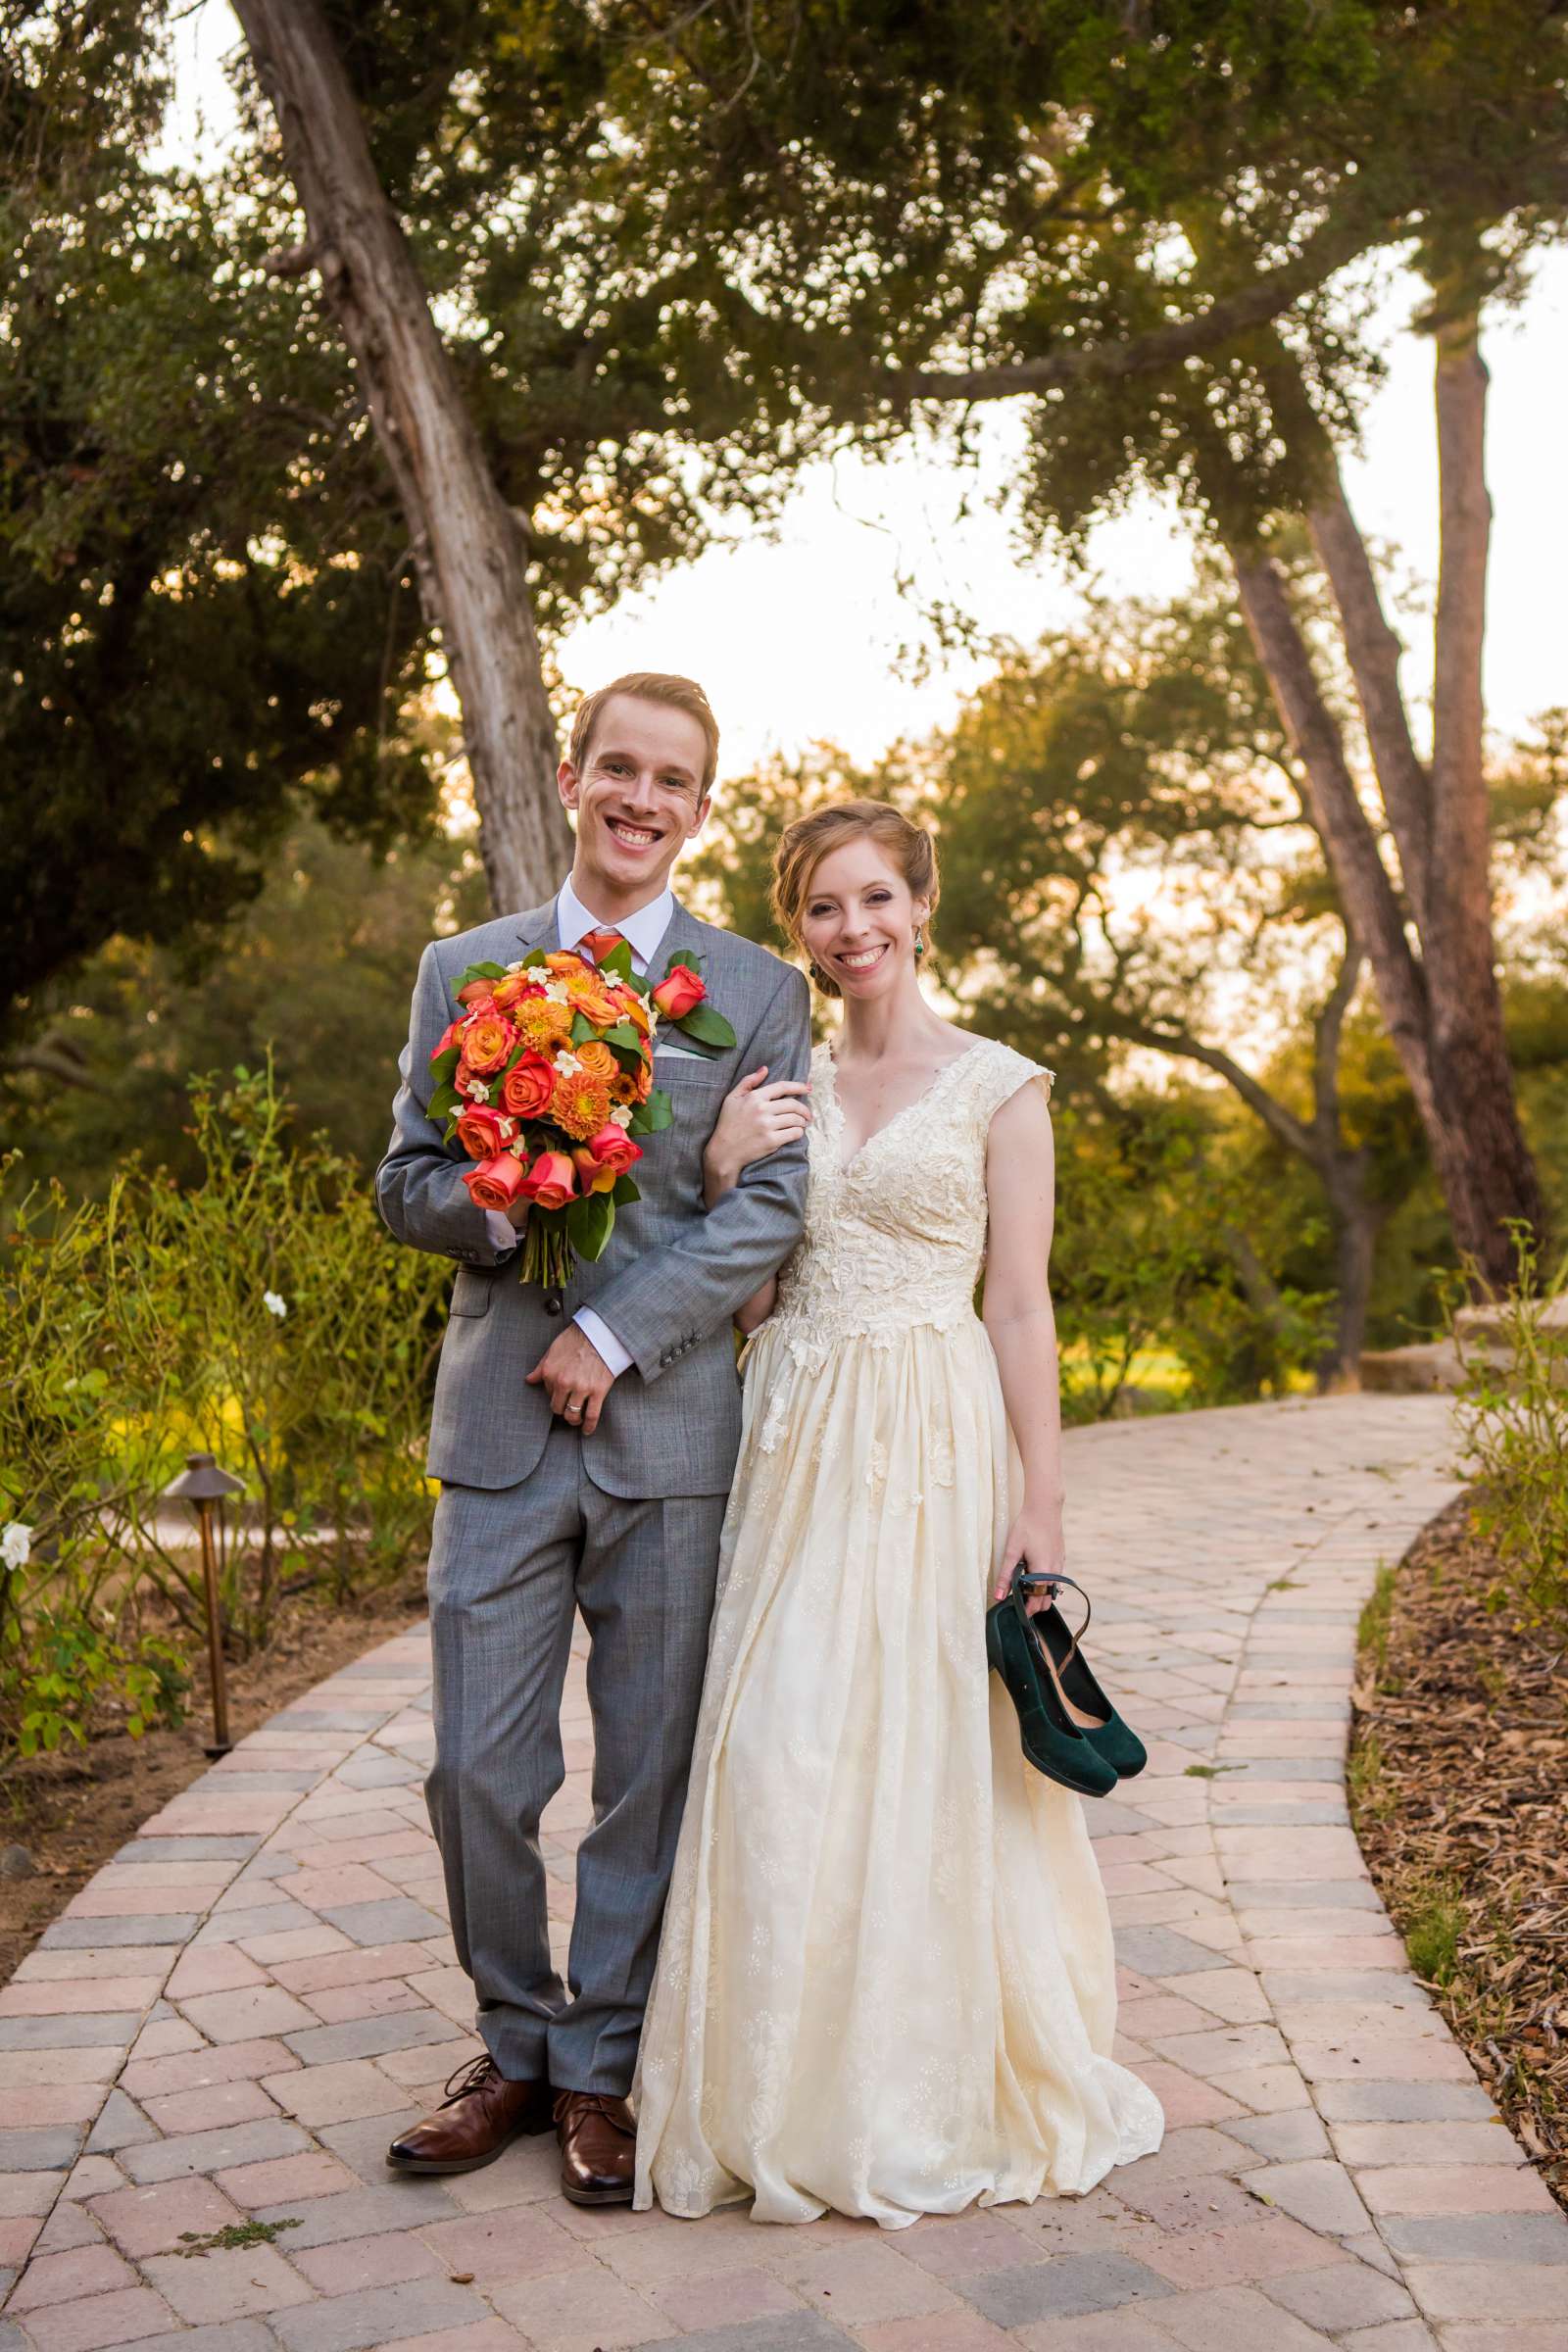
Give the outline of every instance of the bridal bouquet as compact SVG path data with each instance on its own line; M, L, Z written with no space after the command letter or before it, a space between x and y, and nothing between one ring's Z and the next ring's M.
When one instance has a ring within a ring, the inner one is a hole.
M430 1057L435 1086L427 1112L476 1164L462 1177L477 1207L505 1211L518 1198L530 1204L521 1256L520 1279L560 1289L569 1277L573 1256L597 1260L610 1241L617 1208L641 1197L629 1171L644 1154L639 1139L671 1125L669 1098L653 1084L653 1034L661 1017L676 1025L700 1052L717 1052L735 1044L732 1027L711 1005L693 958L674 958L657 984L636 975L623 941L595 965L573 951L534 951L518 964L477 963L462 973L457 997L465 1011L451 1023Z

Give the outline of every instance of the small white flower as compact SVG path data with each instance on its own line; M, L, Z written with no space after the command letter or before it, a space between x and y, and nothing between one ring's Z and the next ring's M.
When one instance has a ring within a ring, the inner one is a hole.
M266 1309L279 1320L283 1319L288 1311L286 1302L282 1297L274 1291L269 1290L264 1293L263 1302Z
M622 1104L613 1107L610 1114L611 1122L615 1124L623 1130L629 1129L633 1114L632 1110L629 1106Z
M26 1566L30 1555L31 1526L14 1521L7 1524L0 1534L0 1560L8 1570L16 1570Z
M576 1055L563 1049L554 1058L553 1066L560 1077L565 1077L577 1073L583 1066Z
M517 1121L509 1115L502 1115L498 1122L498 1132L503 1143L510 1141L516 1131Z
M480 1078L471 1078L466 1084L465 1089L470 1100L480 1103L487 1103L488 1092L488 1082Z
M568 1002L568 991L564 981L557 978L549 980L545 983L545 992L547 1000L560 1004Z

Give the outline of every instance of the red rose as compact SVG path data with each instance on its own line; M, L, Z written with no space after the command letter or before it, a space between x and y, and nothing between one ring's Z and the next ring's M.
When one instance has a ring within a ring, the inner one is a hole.
M502 1102L505 1109L517 1118L535 1118L542 1115L550 1103L556 1083L556 1073L549 1057L535 1051L529 1051L506 1074L502 1087Z
M585 1149L593 1157L597 1165L618 1175L630 1169L643 1155L642 1148L614 1119L605 1123L587 1142Z
M465 1107L458 1116L455 1131L458 1142L470 1158L482 1163L489 1160L501 1151L506 1139L498 1112L489 1108L471 1104Z
M677 962L652 992L653 1002L663 1018L678 1022L703 1002L708 993L705 982L693 967Z
M449 1024L429 1057L432 1062L451 1048L461 1043L461 1035L464 1025L464 1015Z
M587 1142L573 1151L572 1157L580 1175L584 1193L602 1193L611 1190L617 1178L643 1156L642 1150L614 1120L606 1122Z
M540 1153L523 1179L520 1191L542 1210L561 1209L577 1195L576 1171L570 1157L564 1152L548 1151Z
M480 1165L464 1173L462 1180L469 1191L474 1204L480 1209L506 1211L524 1189L524 1173L518 1160L509 1152L502 1152L490 1158Z
M512 1024L504 1015L489 1007L473 1014L466 1023L464 1042L464 1059L479 1074L493 1073L505 1063L516 1043L516 1034Z

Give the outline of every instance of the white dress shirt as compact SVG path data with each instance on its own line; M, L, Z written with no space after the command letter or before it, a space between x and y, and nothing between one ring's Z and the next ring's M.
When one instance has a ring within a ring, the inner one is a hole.
M655 899L629 915L612 923L595 914L579 899L568 876L559 894L556 908L560 947L564 950L576 949L589 931L613 928L627 942L634 969L645 974L674 913L674 897L667 888ZM625 1371L632 1360L627 1349L591 1307L583 1306L573 1318L615 1378ZM517 1245L517 1231L503 1212L487 1211L487 1224L491 1241L499 1250L510 1251Z

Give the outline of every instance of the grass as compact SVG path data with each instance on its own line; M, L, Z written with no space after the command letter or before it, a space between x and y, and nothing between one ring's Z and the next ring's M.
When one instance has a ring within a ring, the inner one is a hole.
M1412 1970L1421 1982L1443 1990L1451 1984L1459 1968L1458 1945L1467 1920L1457 1881L1445 1875L1409 1891L1404 1902L1404 1939Z
M1363 1658L1370 1657L1373 1668L1372 1680L1374 1687L1384 1688L1396 1586L1396 1568L1389 1563L1379 1563L1373 1592L1360 1612L1357 1633L1357 1646Z
M1384 1753L1377 1734L1368 1730L1354 1741L1347 1763L1346 1779L1353 1812L1384 1818L1391 1817L1396 1802L1396 1790L1386 1778Z

